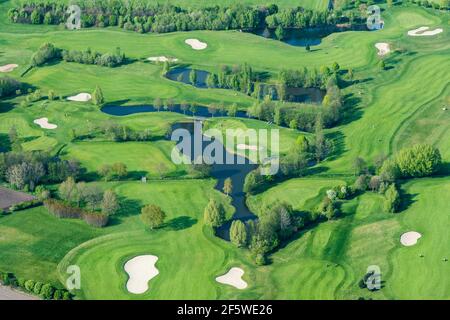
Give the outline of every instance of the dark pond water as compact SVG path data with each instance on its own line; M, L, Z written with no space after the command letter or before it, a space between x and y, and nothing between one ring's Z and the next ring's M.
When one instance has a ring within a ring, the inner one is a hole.
M286 96L285 98L287 101L299 103L316 103L321 104L326 94L327 91L316 88L309 88L291 87L286 89ZM259 99L264 99L265 96L270 96L272 100L279 100L278 93L275 85L261 84L260 95Z
M195 83L192 83L190 79L190 74L192 70L192 69L188 68L176 67L177 68L172 68L165 76L169 79L171 80L193 85L198 88L207 88L206 80L209 74L209 72L201 70L195 70L196 76L197 78Z
M123 116L140 113L159 112L154 106L150 105L125 106L117 105L106 105L101 109L104 113L115 116ZM168 111L174 112L185 115L190 116L195 116L208 118L213 116L210 112L208 107L202 106L196 106L195 114L192 109L183 110L181 104L174 104ZM235 116L241 118L248 118L246 112L242 111L237 111ZM223 114L216 112L214 116L222 116ZM162 106L159 111L166 111Z
M250 211L246 205L246 197L243 189L245 178L249 172L255 169L257 165L253 163L247 158L234 154L230 154L222 144L224 159L227 157L234 157L234 164L213 164L211 170L211 176L217 180L216 189L222 192L225 179L231 178L233 187L233 192L229 195L232 199L231 203L235 209L235 212L231 220L220 227L216 229L216 235L225 240L229 241L229 231L232 221L236 220L240 220L244 222L251 220L257 219L257 216ZM194 134L194 123L192 122L176 123L171 129L183 128ZM192 149L189 154L183 154L192 160L194 159L194 150ZM203 142L202 150L210 144L212 142ZM196 134L201 137L202 133L197 130Z
M316 88L293 88L286 88L287 101L301 103L321 103L326 93L326 91ZM166 75L167 78L171 80L193 85L198 88L207 88L206 80L209 74L209 72L201 70L195 70L197 76L197 80L195 84L192 83L190 79L191 68L179 67L174 67ZM263 99L268 95L274 100L279 100L276 90L276 86L268 84L260 84L262 88L259 99Z
M309 45L311 47L321 44L323 38L328 36L333 33L339 32L350 31L368 31L366 25L355 25L351 27L343 26L330 27L326 28L316 28L294 29L285 29L285 36L282 41L290 45L294 46L305 47ZM250 32L263 37L271 39L277 39L275 33L275 29L263 28L265 29L257 29Z

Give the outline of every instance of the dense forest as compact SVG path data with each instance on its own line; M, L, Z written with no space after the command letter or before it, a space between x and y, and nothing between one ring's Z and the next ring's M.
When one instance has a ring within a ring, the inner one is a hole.
M179 31L202 30L230 30L235 29L252 30L258 28L298 28L334 26L339 23L349 23L362 22L366 19L361 17L358 10L345 12L337 10L322 11L322 12L305 9L301 7L280 9L274 4L263 6L245 6L239 4L227 7L216 6L197 9L188 9L168 4L163 5L137 2L126 2L119 0L103 0L94 2L84 0L77 3L81 9L81 27L101 27L114 26L143 33L150 32L161 33ZM69 18L68 5L55 2L27 2L21 6L9 10L8 17L12 22L19 23L57 25L66 23Z

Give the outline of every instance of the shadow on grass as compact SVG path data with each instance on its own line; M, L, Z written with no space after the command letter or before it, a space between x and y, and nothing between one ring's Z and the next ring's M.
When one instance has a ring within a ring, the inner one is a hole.
M198 221L197 219L187 216L181 216L172 219L165 224L165 227L169 228L170 230L177 231L189 228L196 224Z
M0 152L6 152L11 151L11 143L7 134L1 133L0 134Z

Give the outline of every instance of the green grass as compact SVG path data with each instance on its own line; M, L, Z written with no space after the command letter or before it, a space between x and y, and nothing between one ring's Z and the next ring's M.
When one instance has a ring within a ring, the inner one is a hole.
M320 179L310 178L295 178L282 183L262 193L249 197L247 202L250 208L258 212L260 208L271 204L275 201L285 202L291 205L296 210L308 208L312 205L307 205L308 200L312 200L318 197L319 195L324 196L326 191L327 190L339 185L345 185L345 181L335 180ZM314 203L317 201L310 201Z
M166 175L176 171L183 172L183 167L174 165L170 158L170 153L175 144L168 141L158 141L156 142L126 142L122 143L106 142L85 142L73 143L69 145L64 149L64 153L67 158L74 158L80 161L82 166L91 172L97 172L100 167L104 165L110 165L120 162L124 163L130 173L139 172L153 176L158 175L160 171Z

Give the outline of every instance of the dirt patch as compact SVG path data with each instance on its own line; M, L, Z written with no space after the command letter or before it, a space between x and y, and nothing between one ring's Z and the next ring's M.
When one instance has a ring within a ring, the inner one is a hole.
M0 187L0 209L7 209L14 205L19 204L26 201L30 201L35 199L35 197L25 193L12 190L6 188Z

